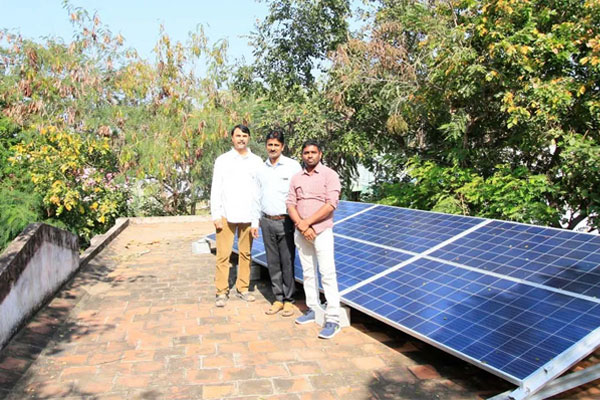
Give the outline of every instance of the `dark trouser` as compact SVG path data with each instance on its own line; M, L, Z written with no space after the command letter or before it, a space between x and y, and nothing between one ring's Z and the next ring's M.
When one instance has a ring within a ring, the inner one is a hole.
M295 290L294 269L295 254L294 233L295 226L289 217L279 220L273 220L262 216L260 223L263 239L266 252L268 268L272 284L272 290L276 300L282 302L294 302L293 298Z

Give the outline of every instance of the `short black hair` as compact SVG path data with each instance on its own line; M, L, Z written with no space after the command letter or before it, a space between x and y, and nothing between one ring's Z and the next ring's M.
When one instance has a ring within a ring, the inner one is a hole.
M321 146L318 141L317 141L313 139L309 139L302 144L302 153L306 147L310 146L314 146L318 148L319 152L322 152L322 150Z
M233 135L236 129L240 129L242 132L247 134L250 135L250 131L248 127L247 126L242 124L239 124L235 126L231 129L230 136L234 136Z
M274 139L278 140L281 144L284 144L285 143L284 136L283 132L279 130L275 129L273 130L271 130L266 136L265 142L266 141L268 141L270 139Z

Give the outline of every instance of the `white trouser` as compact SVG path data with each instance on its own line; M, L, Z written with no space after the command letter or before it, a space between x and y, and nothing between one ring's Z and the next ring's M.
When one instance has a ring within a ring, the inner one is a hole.
M308 241L304 237L297 229L295 232L295 241L298 251L303 273L303 283L306 300L306 305L313 310L320 306L319 293L316 276L318 270L327 303L325 318L327 322L339 323L340 303L340 298L337 281L334 257L334 238L332 229L330 228L317 235L314 241Z

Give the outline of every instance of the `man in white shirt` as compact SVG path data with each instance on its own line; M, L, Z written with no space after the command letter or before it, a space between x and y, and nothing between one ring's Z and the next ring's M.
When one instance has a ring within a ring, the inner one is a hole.
M268 154L268 158L259 170L257 177L259 193L257 206L260 210L261 217L260 223L267 259L267 264L271 280L272 289L275 299L271 307L266 312L269 316L282 311L282 315L288 317L293 315L293 307L295 287L294 272L295 249L294 238L295 225L287 214L285 202L289 191L291 177L301 170L301 165L296 161L281 154L285 146L283 133L278 130L273 130L266 136L266 147ZM258 230L253 231L254 238L258 237Z
M255 300L254 295L248 291L249 287L252 239L251 228L258 228L259 216L255 206L257 193L256 174L263 161L247 147L250 137L250 130L245 125L237 125L231 130L232 149L218 157L215 161L211 191L211 213L216 231L216 245L217 249L215 282L216 286L216 307L224 307L228 299L229 291L229 273L230 265L229 261L236 232L238 236L239 259L235 293L239 297L246 301L251 302Z

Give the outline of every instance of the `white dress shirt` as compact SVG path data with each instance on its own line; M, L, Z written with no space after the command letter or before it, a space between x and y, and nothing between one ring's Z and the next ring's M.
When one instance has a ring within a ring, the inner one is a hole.
M289 190L291 177L302 169L300 165L297 161L285 156L281 155L274 166L268 157L259 170L257 177L259 192L259 209L262 213L273 216L287 214L286 204L285 203Z
M218 157L215 161L211 191L211 215L213 220L218 220L224 216L229 223L251 223L251 227L258 227L259 214L255 207L256 200L258 193L256 175L263 161L249 150L243 157L236 150L232 149Z

